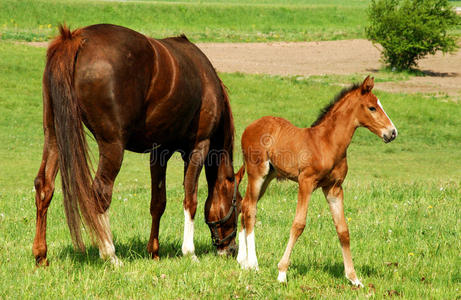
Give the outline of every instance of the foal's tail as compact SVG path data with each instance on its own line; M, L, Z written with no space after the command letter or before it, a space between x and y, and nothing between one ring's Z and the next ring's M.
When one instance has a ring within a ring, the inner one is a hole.
M47 51L47 61L43 80L44 92L48 92L51 100L57 144L59 152L59 166L61 175L66 217L74 247L78 248L83 251L85 247L81 234L81 212L84 221L91 234L96 233L97 238L104 238L100 233L105 233L97 219L97 208L92 190L92 179L90 167L88 161L88 149L81 114L81 109L77 101L74 89L74 70L76 58L82 42L81 30L70 31L67 27L60 25L60 35L50 45Z

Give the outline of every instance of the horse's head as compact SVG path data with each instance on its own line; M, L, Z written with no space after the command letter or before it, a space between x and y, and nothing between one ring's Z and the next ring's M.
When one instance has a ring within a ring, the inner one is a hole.
M237 232L238 216L240 212L240 206L242 198L240 193L238 187L245 173L245 169L243 165L240 170L234 175L232 171L232 176L219 176L213 194L213 198L209 205L206 205L205 210L206 222L210 228L213 244L217 248L218 254L222 255L227 254L235 255L237 248L235 237Z
M382 138L385 143L390 142L396 138L398 133L396 128L384 110L379 100L372 92L374 85L374 77L367 76L357 91L359 99L359 106L357 114L357 120L360 126L364 126L377 135Z

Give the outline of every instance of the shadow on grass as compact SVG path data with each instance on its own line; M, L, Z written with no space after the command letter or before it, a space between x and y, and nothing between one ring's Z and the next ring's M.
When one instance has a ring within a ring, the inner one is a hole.
M399 70L393 69L389 67L382 67L381 69L371 68L366 69L366 71L374 73L379 73L379 72L395 74L407 75L419 77L436 77L447 78L445 77L451 78L459 76L459 73L455 72L438 72L430 70L424 70L415 68L411 68L406 70Z
M313 262L311 261L305 264L291 265L290 267L297 271L300 275L304 275L311 270L317 270L322 271L329 274L333 277L338 278L345 278L344 266L342 262L337 262L333 263L324 261L325 262L319 262L317 261ZM378 271L374 267L367 265L362 265L358 266L355 266L358 278L365 276L369 277L378 275Z
M120 243L115 240L115 251L118 258L125 262L133 261L143 259L151 259L150 255L147 251L147 245L148 241L135 236L130 238L127 242ZM56 259L61 260L69 259L80 264L102 265L106 262L99 258L99 250L96 246L88 245L85 252L80 252L70 245L62 248L59 252ZM160 241L160 248L159 253L160 259L164 259L178 257L182 256L181 247L182 241L175 239ZM195 252L198 257L216 251L211 243L204 243L195 241Z

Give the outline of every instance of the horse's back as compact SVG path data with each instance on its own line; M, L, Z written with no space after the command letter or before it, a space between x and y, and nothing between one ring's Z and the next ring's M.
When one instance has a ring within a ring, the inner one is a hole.
M157 56L158 64L165 66L161 71L174 70L173 74L166 74L168 85L164 84L159 79L158 84L154 83L155 88L149 98L146 119L147 128L145 136L149 140L155 140L169 147L187 150L198 141L208 138L215 131L226 101L220 80L211 63L201 50L184 36L161 39L149 39ZM173 112L177 119L170 118ZM160 100L163 105L156 105Z

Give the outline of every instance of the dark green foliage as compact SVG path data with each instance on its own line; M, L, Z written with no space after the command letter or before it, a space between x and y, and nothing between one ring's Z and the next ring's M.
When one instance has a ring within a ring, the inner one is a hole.
M450 33L450 29L453 29L457 25L461 24L460 19L456 14L447 0L372 0L369 9L368 13L370 24L366 29L367 38L373 42L381 45L383 49L382 54L384 61L392 67L400 70L409 69L417 65L417 60L429 54L435 54L436 51L450 52L457 49L456 36Z

